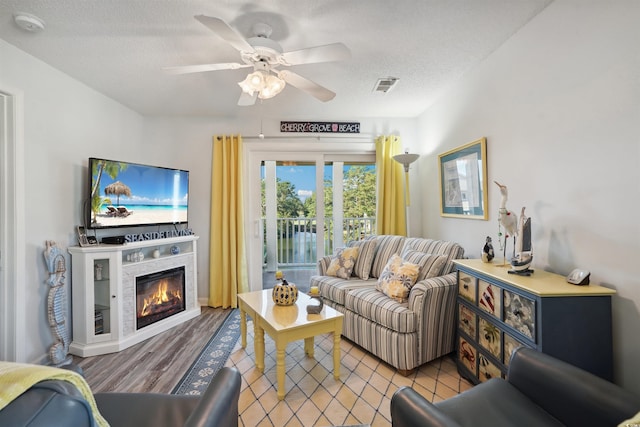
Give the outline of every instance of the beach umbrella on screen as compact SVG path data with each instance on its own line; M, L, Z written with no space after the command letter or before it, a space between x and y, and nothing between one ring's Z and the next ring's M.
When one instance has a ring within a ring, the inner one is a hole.
M126 185L119 181L117 181L105 187L104 191L105 195L116 195L117 199L116 205L119 205L119 197L122 195L129 197L131 196L131 192L130 188Z

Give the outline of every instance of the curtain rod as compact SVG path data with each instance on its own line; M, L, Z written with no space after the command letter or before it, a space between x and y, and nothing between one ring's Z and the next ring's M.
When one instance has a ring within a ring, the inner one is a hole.
M298 139L321 140L330 139L351 140L359 140L364 139L368 141L375 139L375 136L368 134L359 134L356 136L348 136L348 134L343 135L301 135L295 136L291 135L271 136L258 135L256 136L241 136L245 139L258 139L262 140L267 139Z

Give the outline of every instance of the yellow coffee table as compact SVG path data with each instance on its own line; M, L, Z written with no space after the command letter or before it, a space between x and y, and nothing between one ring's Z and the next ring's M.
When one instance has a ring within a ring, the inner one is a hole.
M314 336L326 333L334 333L333 353L334 369L334 379L340 379L340 340L343 322L343 314L325 305L320 314L308 314L305 307L310 304L317 305L308 295L300 292L296 304L291 306L279 306L273 303L270 289L266 290L237 294L241 318L241 347L246 348L246 335L247 331L246 318L247 314L253 319L254 327L254 346L256 367L264 373L265 342L264 337L264 331L276 342L276 353L277 393L279 399L283 401L285 394L285 355L286 345L290 342L305 339L304 352L310 357L314 357Z

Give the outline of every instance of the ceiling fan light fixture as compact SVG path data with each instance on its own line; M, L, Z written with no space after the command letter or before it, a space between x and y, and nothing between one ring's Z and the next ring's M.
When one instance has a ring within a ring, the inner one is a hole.
M255 89L259 89L264 83L265 79L262 72L253 72L255 73L251 73L248 77L250 86Z
M258 97L262 99L268 99L274 97L282 91L286 85L285 81L278 76L262 70L256 70L248 75L244 80L238 83L244 92L252 96L256 92L258 93Z
M264 99L268 99L274 97L282 91L286 85L285 81L273 74L268 74L264 81L264 85L259 94L259 98Z
M242 90L238 103L239 107L254 105L257 98L266 99L276 96L288 85L305 92L323 102L331 101L337 95L330 90L295 73L286 70L280 71L275 67L347 60L352 57L350 51L343 43L334 43L285 52L277 41L270 38L272 31L271 25L260 22L256 23L253 28L253 37L246 38L222 19L203 15L196 15L196 20L215 33L240 53L242 63L220 63L167 67L163 68L171 74L183 74L222 70L233 70L253 66L254 70L238 83Z
M249 85L246 80L244 80L240 82L238 82L238 84L241 88L243 92L248 94L249 95L253 96L254 91Z
M259 92L264 85L265 80L264 71L254 71L246 76L244 80L238 83L244 92L250 94L248 95L253 95L254 92Z

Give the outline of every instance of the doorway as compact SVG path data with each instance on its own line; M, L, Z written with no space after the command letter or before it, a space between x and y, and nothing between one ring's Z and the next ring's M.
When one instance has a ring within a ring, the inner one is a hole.
M26 362L24 341L17 338L25 336L25 313L18 308L24 307L25 270L24 247L25 234L24 217L24 183L23 176L24 166L23 143L23 96L21 91L0 89L0 360Z
M317 261L321 256L332 254L334 249L345 244L345 230L349 229L343 212L345 172L357 164L365 164L375 181L375 154L373 142L351 142L315 144L307 140L297 144L278 142L253 142L247 137L245 155L247 169L247 228L249 280L250 290L256 290L273 287L274 272L280 270L303 291L308 290L309 277L317 272ZM375 221L375 198L373 211L367 220L371 222ZM356 220L359 231L361 221ZM297 151L291 152L292 145Z

